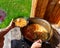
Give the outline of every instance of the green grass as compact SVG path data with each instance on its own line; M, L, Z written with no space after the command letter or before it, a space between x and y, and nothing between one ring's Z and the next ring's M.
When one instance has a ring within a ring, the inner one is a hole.
M0 28L4 28L9 25L10 22L12 18L14 19L20 17L29 17L31 8L31 0L0 0L0 9L1 9L5 10L6 14L7 14L5 20L0 24Z

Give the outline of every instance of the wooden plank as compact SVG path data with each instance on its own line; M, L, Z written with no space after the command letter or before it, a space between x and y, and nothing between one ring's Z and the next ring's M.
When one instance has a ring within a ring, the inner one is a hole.
M49 16L56 15L57 11L59 10L59 6L58 1L51 15Z
M58 11L60 7L59 8L60 5L58 3L59 0L45 0L41 1L43 0L38 0L36 4L35 9L33 14L35 14L33 16L42 18L45 17L44 20L45 18L52 23L55 23L56 21L56 15L58 18ZM32 9L32 11L33 11L33 10Z
M55 15L59 13L58 12L60 8L58 2L57 3L52 13L49 17L50 19L48 20L52 23L56 23L56 21L58 17L58 16Z
M55 7L58 1L59 0L52 0L51 4L50 2L50 7L48 11L49 11L48 16L50 16L52 14Z
M35 16L35 12L37 4L37 1L39 0L32 0L31 10L30 17L34 17Z
M49 17L52 13L54 8L55 8L55 6L58 1L59 0L49 0L48 6L47 7L46 12L44 16L44 19L48 20L51 18ZM47 18L48 18L49 19L47 19Z
M35 12L35 17L39 17L40 13L41 7L43 0L38 0L37 5Z
M37 17L43 18L46 10L46 8L48 4L48 1L50 0L42 0L44 1L40 0L42 1L39 0L38 3L39 7L38 5L37 8L35 15Z
M42 4L40 14L41 18L43 18L46 10L48 4L48 0L44 0Z
M56 16L58 14L60 7L58 6L60 6L58 2L60 0L51 0L51 1L48 5L45 15L45 18L43 18L47 20L51 23L57 23L57 21L55 20L60 20L56 18L58 18L60 17ZM52 3L52 4L51 5L51 3Z
M57 25L60 19L60 7L58 11L56 14L55 19L55 23L56 21Z

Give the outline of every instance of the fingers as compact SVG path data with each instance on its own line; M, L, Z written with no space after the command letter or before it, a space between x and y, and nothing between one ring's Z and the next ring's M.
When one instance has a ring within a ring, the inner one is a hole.
M36 48L42 47L41 46L41 44L39 43L37 43L35 44Z
M36 41L32 44L31 48L40 48L42 43L42 41L40 39Z
M31 48L40 48L41 46L41 44L40 43L36 43L36 42L32 44Z
M36 41L35 42L42 44L42 40L40 39Z

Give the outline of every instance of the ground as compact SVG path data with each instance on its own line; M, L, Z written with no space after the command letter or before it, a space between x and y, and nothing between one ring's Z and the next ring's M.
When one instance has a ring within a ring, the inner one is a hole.
M4 10L6 12L6 16L5 20L1 23L0 24L0 29L3 28L4 28L9 25L10 22L12 18L14 19L22 16L23 17L29 17L31 9L31 0L0 0L0 9Z

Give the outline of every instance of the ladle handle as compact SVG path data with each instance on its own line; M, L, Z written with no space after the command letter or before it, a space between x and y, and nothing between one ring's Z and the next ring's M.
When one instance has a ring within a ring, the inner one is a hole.
M42 48L52 48L52 44L51 46L50 42L42 42Z

